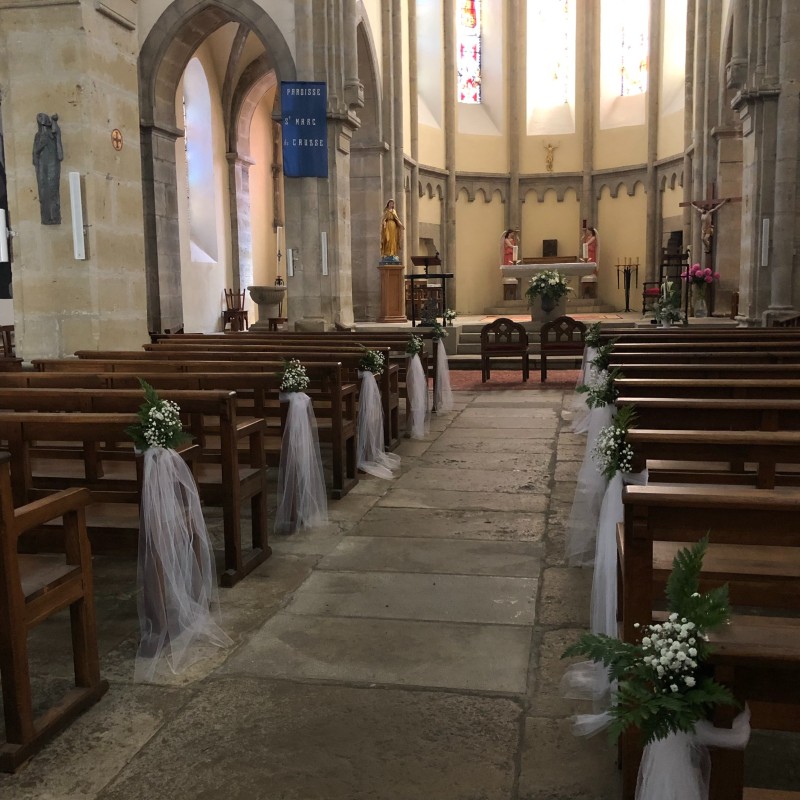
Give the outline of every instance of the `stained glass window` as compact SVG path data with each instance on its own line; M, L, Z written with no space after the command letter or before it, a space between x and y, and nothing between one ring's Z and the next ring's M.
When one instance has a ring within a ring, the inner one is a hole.
M576 29L576 0L527 0L527 99L528 135L537 135L574 132Z
M649 10L643 2L637 10L636 4L626 3L626 14L620 18L618 32L620 82L619 87L619 96L624 97L646 93L648 81L649 23Z
M456 4L457 46L457 81L458 101L467 104L481 104L481 0L454 0Z

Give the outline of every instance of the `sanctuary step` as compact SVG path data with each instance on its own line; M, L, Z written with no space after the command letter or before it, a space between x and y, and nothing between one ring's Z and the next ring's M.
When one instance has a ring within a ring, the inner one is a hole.
M567 315L614 313L615 308L596 299L587 298L583 299L569 297L567 301L566 310ZM484 310L487 315L502 316L514 316L529 315L529 304L526 299L521 300L508 300L500 305L489 307Z

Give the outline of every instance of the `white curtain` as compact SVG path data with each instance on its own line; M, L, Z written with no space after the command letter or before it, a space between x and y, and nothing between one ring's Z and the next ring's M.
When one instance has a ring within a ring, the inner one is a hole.
M394 454L385 452L384 437L384 417L380 393L375 377L370 371L358 372L361 379L361 390L359 398L357 460L358 469L383 479L393 479L393 474L400 466L400 457Z
M217 623L218 602L213 552L205 524L194 478L185 462L174 450L154 446L144 452L144 462L138 562L138 603L141 638L135 662L134 681L152 681L164 662L176 675L206 655L198 645L209 644L219 647L229 647L232 642Z
M286 425L282 438L278 480L278 502L274 529L276 533L291 533L299 529L327 524L327 496L316 422L311 398L303 392L288 392L279 394L281 402L289 402Z
M434 401L434 408L437 413L445 413L453 410L454 406L450 380L449 364L443 340L439 339L436 345L437 349L436 374Z
M406 390L410 408L407 426L412 439L422 439L429 432L429 419L427 379L418 354L408 357L406 376Z

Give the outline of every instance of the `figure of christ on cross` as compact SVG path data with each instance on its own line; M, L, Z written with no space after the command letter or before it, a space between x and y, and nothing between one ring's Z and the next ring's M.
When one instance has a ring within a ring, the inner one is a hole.
M709 187L709 197L705 200L697 200L679 203L680 207L690 206L700 213L701 236L704 251L707 256L711 255L712 251L714 231L714 226L713 215L719 208L727 202L733 202L741 200L741 197L713 198L713 187Z

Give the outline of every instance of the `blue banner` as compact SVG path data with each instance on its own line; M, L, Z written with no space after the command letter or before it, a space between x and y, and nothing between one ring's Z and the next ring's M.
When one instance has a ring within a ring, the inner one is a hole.
M283 174L288 177L328 177L327 124L326 118L327 98L326 84L322 82L281 82L281 93L283 152Z

